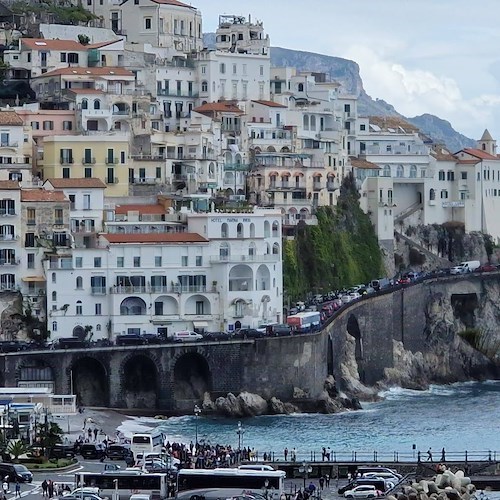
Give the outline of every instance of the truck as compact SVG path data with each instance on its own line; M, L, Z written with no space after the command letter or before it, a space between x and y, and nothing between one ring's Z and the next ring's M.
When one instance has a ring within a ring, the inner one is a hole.
M476 270L480 267L480 261L475 260L473 261L466 261L462 262L458 265L451 268L449 273L455 275L459 274L463 274L475 271Z
M378 291L391 285L391 280L387 278L380 278L378 279L373 280L369 283L374 290Z
M300 312L296 314L287 317L287 323L293 330L302 332L314 330L315 328L319 327L320 323L320 311L311 311L309 312Z

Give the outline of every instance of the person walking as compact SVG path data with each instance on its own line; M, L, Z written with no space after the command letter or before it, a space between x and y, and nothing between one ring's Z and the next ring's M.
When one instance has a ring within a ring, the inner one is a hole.
M432 448L430 447L427 452L428 457L427 460L427 461L431 461L431 462L433 461L432 452Z
M15 489L15 497L21 497L21 486L19 482L19 481L16 480Z
M446 454L445 449L443 446L441 453L441 462L445 462L446 458Z
M288 453L288 449L289 448L285 447L284 452L284 458L285 462L287 461Z
M54 484L52 480L49 480L48 483L48 497L51 498L54 496Z
M331 475L327 474L325 476L325 484L326 488L329 488L330 486L330 476Z
M48 488L48 484L47 480L44 479L44 480L41 485L42 489L42 496L45 497L47 496Z
M323 490L324 488L325 479L324 476L321 476L319 479L319 486L320 490Z
M3 494L6 495L7 495L9 487L8 480L8 476L6 476L3 481L2 486Z

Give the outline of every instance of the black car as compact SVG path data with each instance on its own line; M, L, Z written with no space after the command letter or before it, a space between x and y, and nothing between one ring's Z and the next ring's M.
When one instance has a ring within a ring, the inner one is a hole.
M238 330L233 334L233 338L251 339L252 338L261 338L265 337L265 332L259 331L255 329L246 328L244 329L240 329Z
M137 334L126 334L122 335L117 335L114 343L118 346L139 345L143 345L147 344L147 340L141 335Z
M164 336L152 333L141 334L142 339L148 344L155 345L162 344L166 342L166 340Z
M231 334L224 332L208 332L203 334L204 340L215 341L228 340L231 338Z
M132 458L133 454L128 445L113 444L108 447L107 452L107 457L112 460L127 460L127 458Z
M0 475L4 478L8 475L8 481L11 482L32 482L33 478L33 474L27 469L27 467L21 464L16 464L0 463Z
M29 345L28 343L22 341L12 340L10 341L1 341L0 344L0 352L5 353L23 351L28 349Z
M53 345L53 349L83 349L89 347L89 342L88 342L77 337L69 337L67 338L59 338Z
M98 459L104 457L106 454L106 449L104 445L100 443L90 444L86 443L81 446L80 451L81 456L86 459Z
M51 459L70 458L74 458L75 454L75 450L73 446L71 446L60 444L56 444L49 450L49 458Z

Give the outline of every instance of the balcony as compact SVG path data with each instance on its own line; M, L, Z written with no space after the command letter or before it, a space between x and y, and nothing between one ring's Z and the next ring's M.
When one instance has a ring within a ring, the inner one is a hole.
M92 286L91 289L91 294L94 295L106 295L107 292L107 288L104 286Z
M113 165L118 164L119 160L118 158L108 157L106 157L105 161L106 165Z
M137 184L153 184L153 185L160 181L161 180L154 177L135 177L132 179L132 183Z
M20 240L18 235L10 234L0 234L0 241L5 242Z
M12 148L16 148L18 147L18 143L17 142L5 141L1 141L0 143L0 147Z
M73 269L73 262L71 258L67 258L69 259L62 259L59 261L53 260L55 261L49 261L49 269Z
M144 286L119 286L115 285L109 289L112 294L123 294L144 293L148 293L148 287Z
M115 177L113 178L107 178L105 182L107 183L105 184L117 184L119 181L119 179Z
M20 264L20 259L12 258L4 259L0 258L0 266L15 266Z
M327 182L327 190L330 191L334 191L339 188L338 184L334 182Z
M278 254L265 254L263 255L228 255L210 256L210 263L230 263L251 262L259 263L268 262L276 262L280 259Z
M71 165L74 163L74 159L71 157L61 157L60 160L60 164L63 165Z
M82 164L87 165L92 165L96 163L96 161L95 157L84 157L86 158L82 158Z
M316 191L320 191L322 188L322 186L320 182L313 182L313 190Z

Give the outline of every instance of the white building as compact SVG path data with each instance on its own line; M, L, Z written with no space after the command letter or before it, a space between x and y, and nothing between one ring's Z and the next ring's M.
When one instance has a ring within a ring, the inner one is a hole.
M129 333L169 333L186 329L193 329L209 331L230 330L244 326L255 327L261 324L282 321L281 213L270 210L253 209L243 213L187 213L187 232L102 233L94 248L73 248L70 265L54 265L55 261L47 264L47 296L49 307L48 326L52 339L71 335L82 336L91 331L94 340Z

